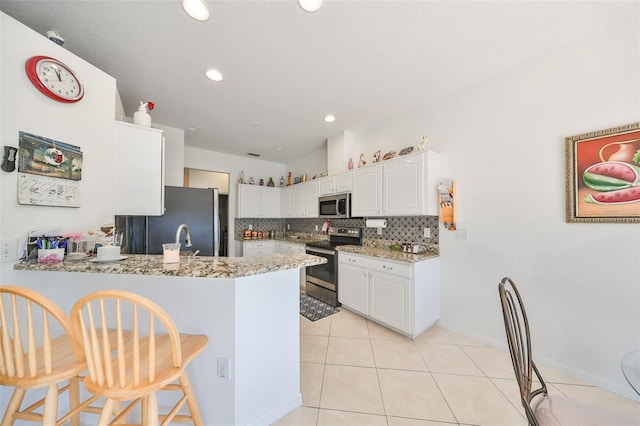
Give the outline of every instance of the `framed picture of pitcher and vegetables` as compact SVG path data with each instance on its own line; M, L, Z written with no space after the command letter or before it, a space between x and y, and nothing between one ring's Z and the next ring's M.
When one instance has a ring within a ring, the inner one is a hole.
M566 220L570 223L640 223L640 122L565 138L566 160Z

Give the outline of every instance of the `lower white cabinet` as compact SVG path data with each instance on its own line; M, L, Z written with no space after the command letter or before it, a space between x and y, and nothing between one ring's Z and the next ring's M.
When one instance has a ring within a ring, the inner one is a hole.
M439 267L439 257L431 258L421 262L409 263L390 261L384 259L339 252L338 257L338 300L346 307L362 315L412 338L416 337L434 324L440 318Z
M276 241L270 240L258 240L256 241L253 240L249 241L244 241L243 244L242 256L244 257L266 255L275 253L275 245Z
M266 255L278 253L278 254L295 253L305 253L305 244L290 243L268 239L266 240L250 240L242 241L242 250L241 255L244 257Z

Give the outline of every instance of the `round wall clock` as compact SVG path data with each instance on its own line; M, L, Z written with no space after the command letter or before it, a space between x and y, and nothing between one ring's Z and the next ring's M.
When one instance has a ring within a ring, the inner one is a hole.
M56 59L44 56L34 56L27 60L25 67L26 72L30 80L38 90L50 98L60 102L69 103L77 102L82 99L84 92L83 85L77 76L68 66Z

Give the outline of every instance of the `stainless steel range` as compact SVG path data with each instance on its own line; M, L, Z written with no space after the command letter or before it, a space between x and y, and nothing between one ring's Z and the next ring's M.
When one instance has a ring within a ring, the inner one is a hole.
M362 245L362 228L354 227L332 227L328 229L329 238L328 242L306 243L306 253L317 256L323 257L327 259L327 263L322 265L310 266L306 268L306 293L333 306L340 306L337 295L338 285L338 271L337 252L336 247L340 245Z

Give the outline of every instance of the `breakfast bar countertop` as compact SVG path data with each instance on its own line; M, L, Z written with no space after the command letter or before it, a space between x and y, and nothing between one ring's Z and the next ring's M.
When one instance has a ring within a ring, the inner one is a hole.
M267 256L241 257L181 256L180 263L162 264L163 255L125 255L122 260L107 262L100 262L90 259L49 264L18 262L13 265L14 270L50 271L55 272L82 272L91 273L191 277L214 278L238 278L289 269L294 269L326 263L326 259L319 257L305 254L289 253L285 254L272 254Z

